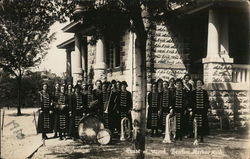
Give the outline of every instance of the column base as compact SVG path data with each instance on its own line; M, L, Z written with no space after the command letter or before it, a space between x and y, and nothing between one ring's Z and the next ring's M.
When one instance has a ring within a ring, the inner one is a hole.
M202 59L202 63L233 63L234 61L234 59L229 57L207 57Z
M106 69L95 68L94 73L94 81L92 82L95 82L97 80L106 81L107 79Z

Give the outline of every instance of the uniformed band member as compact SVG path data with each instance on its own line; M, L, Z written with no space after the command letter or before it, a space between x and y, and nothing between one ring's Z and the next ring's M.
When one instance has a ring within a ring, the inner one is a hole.
M66 86L62 85L60 91L60 93L58 101L56 108L57 112L56 121L56 131L60 132L59 133L59 139L62 140L63 138L66 139L66 133L68 130L68 105L67 96L65 92L65 87Z
M58 101L60 93L60 84L57 82L55 85L55 89L53 95L53 100L54 114L54 137L55 139L58 135L58 133L56 127L57 123L55 122L57 122L56 118L57 116L57 112L58 114L56 107L58 105Z
M118 108L120 120L118 130L122 129L121 128L121 120L126 117L128 118L131 123L131 118L132 102L132 96L131 92L127 91L126 87L128 86L126 81L122 81L121 84L121 90L119 96L120 94L119 101L119 106Z
M184 90L183 89L183 84L181 79L176 79L175 84L176 85L176 89L173 95L173 112L176 117L176 139L178 139L182 140L182 138L184 131L184 116L186 112L186 94Z
M192 104L193 106L191 116L192 114L193 118L196 118L197 122L197 132L200 137L200 141L203 142L203 139L204 135L207 135L209 131L208 123L208 119L207 115L209 107L209 105L208 94L206 90L202 89L203 83L204 82L200 79L199 78L196 82L196 90L193 90L192 93L192 99L193 103Z
M160 126L162 131L165 131L166 121L166 117L168 113L169 115L172 100L170 99L171 95L168 87L169 86L167 81L163 81L163 90L161 94L161 100L160 115Z
M99 115L102 115L102 110L103 112L102 107L102 82L101 80L97 80L95 83L96 87L97 88L93 90L94 97L97 101L98 99L97 103L96 108Z
M110 127L111 122L109 117L111 114L109 112L108 107L110 95L110 91L108 91L108 87L109 87L107 82L103 82L102 89L102 94L101 96L102 100L101 98L102 103L100 104L102 104L101 108L100 112L101 111L104 122L104 124L105 128L109 129Z
M83 102L83 97L81 93L81 87L80 85L76 85L74 88L75 91L72 97L71 102L69 102L69 109L70 123L69 132L71 136L72 138L73 136L73 140L77 140L75 139L79 138L78 131L78 127L80 120L83 116L84 111Z
M191 76L188 74L186 74L183 79L183 90L185 91L186 95L186 102L187 112L184 116L184 132L185 138L189 137L193 137L193 121L191 117L190 118L191 106L192 108L191 101L191 93L193 89L193 85L191 81Z
M119 98L119 94L116 86L116 82L117 81L113 80L111 82L110 98L109 103L108 107L109 106L108 110L109 112L107 113L110 113L109 118L111 122L110 126L110 130L112 133L113 134L116 132L114 131L120 129L118 128L120 124L119 123L118 124L119 120L117 122L117 119L119 119L118 104L119 99L117 98Z
M97 101L93 91L93 84L88 84L88 89L87 94L84 95L83 98L85 108L87 105L87 111L88 115L89 113L93 113L98 114L98 106L97 108L98 104L97 106L98 101Z
M40 98L40 107L41 107L38 119L38 133L42 133L42 137L43 139L47 139L48 138L46 134L47 133L53 133L53 123L54 125L53 117L53 107L51 101L51 96L48 91L48 84L46 83L45 82L42 86L42 91L39 92Z
M148 109L148 113L147 128L150 129L151 129L151 136L153 136L157 134L158 132L159 122L158 117L159 119L159 109L161 97L159 93L158 94L158 89L157 84L155 81L152 85L152 93L151 91L148 95L148 105L149 105Z

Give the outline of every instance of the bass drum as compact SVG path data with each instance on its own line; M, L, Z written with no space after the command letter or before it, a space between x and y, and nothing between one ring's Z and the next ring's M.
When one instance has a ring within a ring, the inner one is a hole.
M83 143L89 144L96 143L97 141L97 136L98 132L99 132L104 129L104 125L101 119L98 115L91 114L82 118L79 122L78 131L80 139L84 142Z

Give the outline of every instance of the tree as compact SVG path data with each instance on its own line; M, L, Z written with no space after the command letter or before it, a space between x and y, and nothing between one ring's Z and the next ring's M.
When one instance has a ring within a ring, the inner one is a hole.
M54 33L49 34L50 29L48 28L57 21L63 22L66 21L65 17L68 13L69 8L64 1L56 0L21 0L2 0L0 3L0 67L6 72L15 77L17 82L18 90L18 100L17 115L21 115L21 89L22 79L26 71L30 68L39 64L41 60L46 54L50 44L54 38Z
M149 32L153 21L163 20L172 16L170 15L176 14L175 8L177 8L185 5L189 5L193 3L193 0L77 0L77 6L74 12L75 13L72 19L77 20L81 20L85 23L90 23L96 27L96 32L92 34L94 41L102 36L108 36L111 32L113 37L116 32L121 33L124 28L132 30L136 35L135 44L136 50L136 54L137 66L139 66L136 73L137 83L140 87L135 91L137 95L137 100L133 99L135 111L139 112L136 120L138 120L140 124L141 132L141 138L139 138L141 144L138 148L141 150L144 150L144 145L145 140L144 135L145 120L146 96L146 57L147 43Z

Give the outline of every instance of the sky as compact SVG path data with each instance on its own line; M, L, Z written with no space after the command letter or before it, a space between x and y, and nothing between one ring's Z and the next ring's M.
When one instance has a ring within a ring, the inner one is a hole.
M56 75L62 76L63 72L67 71L66 70L66 50L64 49L58 49L56 46L74 36L70 33L66 33L61 30L63 27L67 25L67 23L59 24L61 23L57 22L55 24L51 26L51 33L55 32L56 33L55 37L56 39L51 43L50 48L48 51L48 53L42 61L39 67L38 66L38 70L42 71L46 70L49 71L49 70L53 73L58 74Z

